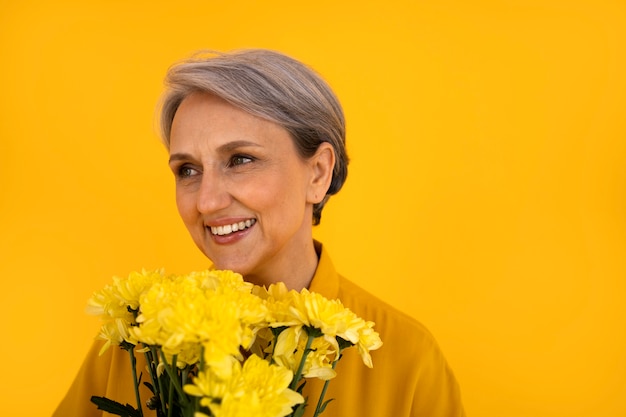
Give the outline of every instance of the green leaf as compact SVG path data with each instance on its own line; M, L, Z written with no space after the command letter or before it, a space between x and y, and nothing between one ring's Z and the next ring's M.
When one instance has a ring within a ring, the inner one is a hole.
M340 350L341 351L342 351L347 348L354 346L354 343L353 343L338 336L336 336L336 339L338 343Z
M291 415L291 417L302 417L304 414L306 406L306 401L305 403L299 404L294 410Z
M124 350L128 351L132 351L135 347L135 345L131 343L124 340L120 343L119 347Z
M117 415L123 417L140 417L140 412L129 404L123 405L120 403L109 399L105 397L92 396L90 401L96 404L98 409L105 411L111 414Z
M319 409L319 413L316 415L323 413L329 403L335 399L330 399L326 401L325 401Z
M304 328L308 336L310 336L314 338L317 338L323 336L323 333L321 329L311 326L304 326Z
M305 380L307 379L303 379L303 381L296 390L297 393L302 394L307 381Z
M148 386L148 388L152 394L156 394L155 391L154 386L149 382L143 382L143 383L147 388Z
M274 337L278 337L278 334L279 336L281 332L290 327L288 326L281 326L279 327L270 327L272 333Z

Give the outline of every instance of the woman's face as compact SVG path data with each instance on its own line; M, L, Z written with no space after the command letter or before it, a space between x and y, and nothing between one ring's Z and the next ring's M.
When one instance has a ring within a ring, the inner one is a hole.
M250 281L263 284L281 280L298 268L312 247L312 205L322 199L328 186L320 185L320 154L323 163L327 152L322 151L308 161L300 157L288 132L279 125L247 113L212 95L195 92L182 102L174 117L170 138L170 166L176 178L176 199L179 212L195 243L214 263L217 269L230 269L240 273Z

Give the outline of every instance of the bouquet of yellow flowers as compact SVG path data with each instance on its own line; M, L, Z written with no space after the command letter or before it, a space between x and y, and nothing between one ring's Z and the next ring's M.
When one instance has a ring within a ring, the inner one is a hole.
M113 283L94 293L88 304L88 311L103 318L100 337L106 340L101 353L114 344L129 352L137 408L103 397L91 397L98 408L119 416L142 417L144 403L140 397L140 388L143 373L137 371L137 354L145 355L149 380L143 382L151 391L152 397L144 400L147 408L156 412L157 417L227 417L250 416L267 417L302 416L308 401L302 394L305 378L319 378L325 381L324 388L315 405L314 416L320 415L329 403L324 398L329 381L336 375L335 367L345 349L356 346L366 366L373 367L369 351L379 348L382 343L371 322L361 319L337 300L330 300L305 289L299 292L289 291L283 283L272 284L267 288L256 286L243 280L242 276L231 271L210 270L182 275L165 275L161 270L134 272L125 278L113 277Z

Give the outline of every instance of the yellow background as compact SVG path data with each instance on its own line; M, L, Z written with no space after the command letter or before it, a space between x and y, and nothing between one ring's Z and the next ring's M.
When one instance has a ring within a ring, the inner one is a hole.
M0 348L0 414L10 416L48 416L71 381L98 327L98 320L83 313L87 298L115 276L145 267L180 273L208 265L193 245L175 211L172 180L154 126L154 111L166 67L196 50L263 47L282 50L310 64L328 80L343 101L348 122L348 146L352 161L347 187L329 203L316 236L324 241L342 273L425 323L437 337L460 381L468 414L477 417L626 416L626 2L615 0L557 0L287 1L55 1L3 0L0 4L0 310L3 324Z

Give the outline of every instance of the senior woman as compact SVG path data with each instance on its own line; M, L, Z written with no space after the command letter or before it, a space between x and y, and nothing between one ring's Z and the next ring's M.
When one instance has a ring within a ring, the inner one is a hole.
M313 71L301 63L280 53L264 50L246 50L198 57L175 65L168 73L161 117L162 135L169 154L169 164L176 180L176 199L179 213L196 245L212 261L215 268L233 270L242 274L246 280L258 285L267 285L279 281L296 290L306 288L332 299L337 298L360 317L374 322L384 344L382 348L372 353L374 368L366 368L357 352L349 349L338 365L338 375L332 382L326 397L338 399L329 404L324 415L342 417L448 417L464 415L458 385L434 338L420 323L380 300L337 273L323 245L313 240L312 227L320 222L322 210L329 197L340 190L346 178L348 159L345 147L345 123L341 106L329 86ZM96 342L54 416L101 416L89 397L99 395L130 403L134 400L126 352L111 348L101 357L97 356L101 345ZM310 380L305 388L305 394L317 399L322 386L320 381Z

